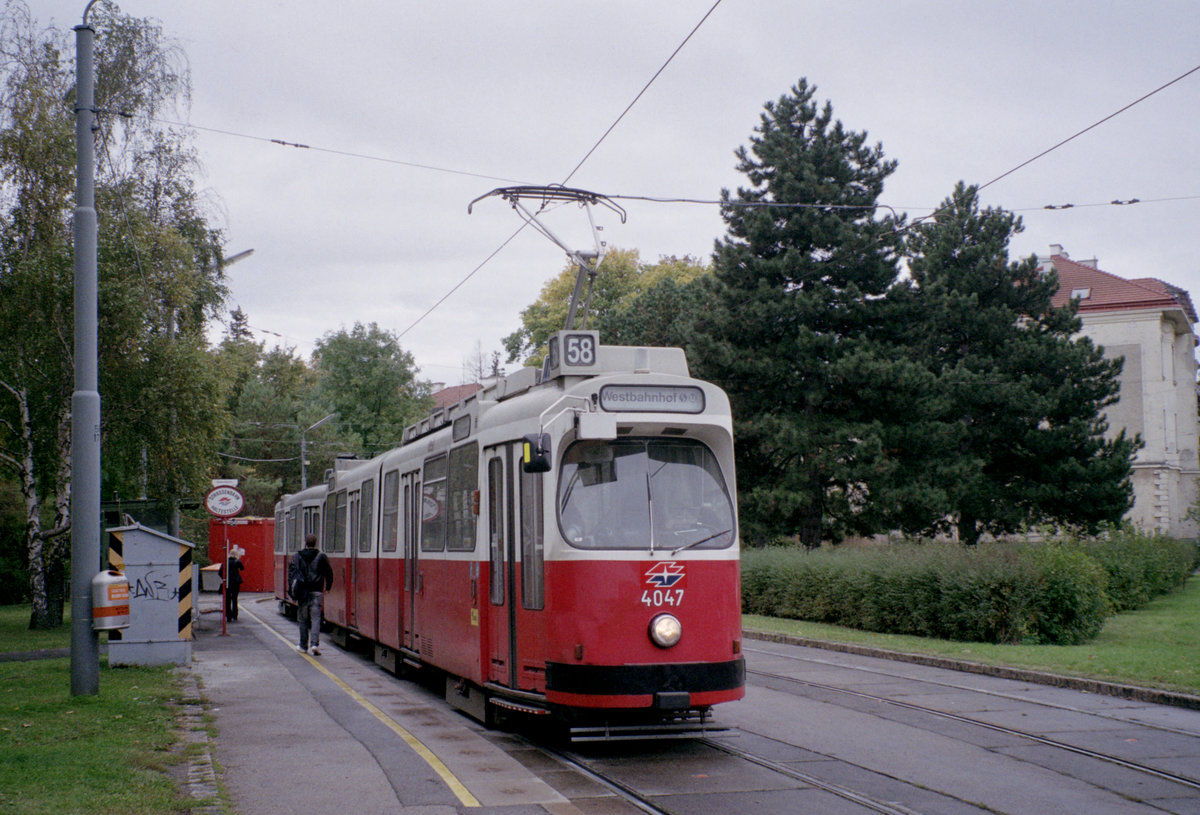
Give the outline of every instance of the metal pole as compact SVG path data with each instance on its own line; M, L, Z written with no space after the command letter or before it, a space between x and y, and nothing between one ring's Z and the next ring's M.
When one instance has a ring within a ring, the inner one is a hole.
M306 433L316 429L337 416L336 411L326 416L307 428L300 431L300 447L301 469L301 490L305 490L307 486L306 465Z
M86 18L95 0L91 0L84 12L83 23L76 27L77 59L76 114L77 188L74 215L74 369L75 389L72 396L71 460L72 464L71 513L72 578L71 695L96 695L99 691L99 635L92 627L91 580L100 568L100 397L98 391L98 319L97 218L94 199L94 153L93 134L95 126L93 49L94 33Z
M301 491L307 488L306 465L306 447L305 430L300 430L300 437L301 481Z
M228 526L228 519L222 517L221 522L224 533L224 568L222 571L222 586L221 599L222 607L221 611L222 625L221 636L227 636L228 587L231 579L230 568Z

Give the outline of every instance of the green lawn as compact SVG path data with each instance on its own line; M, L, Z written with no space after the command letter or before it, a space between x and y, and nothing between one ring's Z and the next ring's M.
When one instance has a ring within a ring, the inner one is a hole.
M107 659L101 658L99 695L72 697L69 657L27 661L0 662L0 812L23 815L128 813L132 815L154 815L187 811L197 802L184 799L170 770L182 760L177 752L173 703L179 692L178 680L169 667L107 667ZM0 607L0 652L70 647L70 624L55 632L28 632L29 606Z
M1111 617L1093 642L1072 646L1040 645L1002 645L934 640L908 636L878 634L821 624L746 615L742 620L746 629L788 633L812 639L873 646L892 650L946 657L994 665L1010 666L1200 694L1200 578L1192 577L1183 589L1160 598L1139 610Z
M116 812L144 815L185 811L189 808L169 770L179 759L175 746L173 702L179 692L175 676L166 668L109 668L102 658L99 695L92 697L70 697L70 659L59 658L26 662L0 662L0 812L37 815L49 812L89 815ZM1200 694L1200 580L1191 579L1184 589L1157 600L1140 610L1111 618L1094 642L1077 646L1027 646L953 642L863 632L832 626L751 616L743 618L746 629L783 632L804 637L1068 674ZM28 632L29 606L0 607L0 652L69 647L69 623L57 632Z

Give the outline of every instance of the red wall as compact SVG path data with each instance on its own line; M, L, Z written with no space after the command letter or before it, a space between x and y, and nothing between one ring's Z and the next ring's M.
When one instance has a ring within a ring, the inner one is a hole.
M243 576L242 591L261 592L272 592L274 588L273 550L274 544L274 518L247 517L243 518L221 519L211 518L209 528L209 557L212 563L222 562L225 557L227 539L230 546L238 546L245 550Z

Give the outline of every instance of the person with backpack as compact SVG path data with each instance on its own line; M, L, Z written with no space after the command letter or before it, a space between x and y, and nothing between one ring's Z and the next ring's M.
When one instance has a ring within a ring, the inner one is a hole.
M289 593L298 605L299 640L298 651L308 653L311 636L311 654L319 655L319 638L322 621L323 601L323 592L333 588L333 572L327 556L317 549L317 536L309 533L305 539L305 548L296 553L291 563L289 587Z

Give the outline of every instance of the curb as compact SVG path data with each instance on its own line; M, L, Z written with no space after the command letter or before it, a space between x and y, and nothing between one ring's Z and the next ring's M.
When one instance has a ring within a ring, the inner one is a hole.
M1167 705L1200 711L1200 696L1184 693L1010 667L999 666L853 644L832 642L773 632L747 630L742 631L745 638L821 649L858 655L888 659L916 664L1064 688L1155 704Z
M212 755L214 746L204 721L204 704L195 674L184 667L180 672L182 694L176 720L181 731L184 743L190 745L200 745L199 749L190 752L187 761L185 791L192 799L203 803L189 810L192 815L223 815L226 811L220 800L220 792Z

